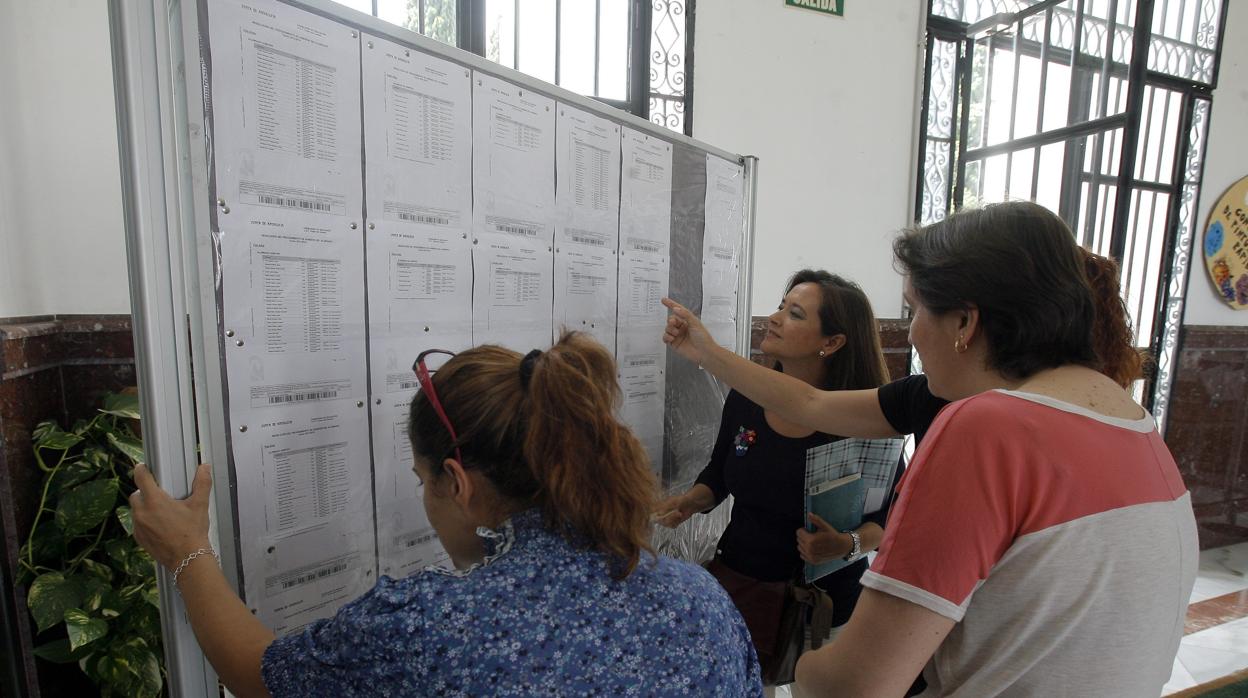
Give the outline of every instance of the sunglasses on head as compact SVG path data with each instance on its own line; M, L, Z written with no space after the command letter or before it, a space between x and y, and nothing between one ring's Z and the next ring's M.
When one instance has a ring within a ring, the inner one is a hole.
M413 369L421 389L448 432L453 442L456 459L463 465L464 461L457 442L458 438L456 432L439 399L433 385L428 368L425 363L425 357L431 354L444 354L450 357L454 357L455 353L450 351L438 349L431 349L420 352L413 365Z

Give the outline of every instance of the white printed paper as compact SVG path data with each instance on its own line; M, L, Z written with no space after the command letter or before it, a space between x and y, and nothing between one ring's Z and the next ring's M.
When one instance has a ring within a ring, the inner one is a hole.
M471 78L468 69L375 37L366 37L363 59L364 128L368 181L366 196L369 219L366 233L372 393L388 402L413 390L412 363L422 349L439 348L457 352L471 345L472 311L471 211L472 207Z
M666 348L661 341L661 330L650 329L622 328L618 335L618 363L620 385L623 394L622 419L633 431L645 449L655 473L661 473L663 464L665 405L665 382Z
M620 127L616 124L561 103L558 107L556 151L556 170L557 174L554 294L555 331L562 328L587 332L614 353L615 348L616 302L620 188Z
M620 331L656 328L655 339L660 337L668 314L660 301L668 292L670 265L672 174L672 155L670 143L624 127L622 135L622 162L620 228L620 257L617 318Z
M555 260L555 322L554 331L573 330L587 333L614 355L616 340L615 299L617 279L617 259L613 248L598 248L570 244L558 248Z
M543 96L483 74L475 73L473 77L473 151L474 229L477 234L508 234L551 243L553 238L554 197L555 193L554 150L555 121L554 102Z
M241 414L248 410L304 403L365 399L366 393L363 257L358 231L349 236L332 234L315 227L271 226L256 225L221 233L221 271L223 278L223 319L226 337L225 352L231 412Z
M396 578L402 578L430 566L446 564L448 557L425 513L420 482L413 471L412 447L407 428L412 392L396 399L387 399L372 409L373 449L377 515L377 541L381 574Z
M369 219L379 227L407 227L424 230L469 233L471 225L472 185L471 78L468 69L375 37L367 37L363 57L364 131L367 159Z
M625 128L622 135L621 220L618 298L617 362L623 398L622 417L638 437L650 458L653 472L662 473L666 398L666 348L661 340L668 313L660 301L669 291L671 235L672 159L671 145L665 141Z
M670 256L671 217L673 162L671 144L658 138L624 127L622 131L621 201L620 206L620 248L622 253L643 252L666 258Z
M740 246L743 228L743 167L708 153L706 160L705 226L704 230L702 319L717 344L735 351L737 347L737 320Z
M336 401L231 413L239 537L244 568L244 586L247 605L279 636L295 632L312 621L332 615L340 605L360 595L375 583L375 566L367 414L362 401Z
M656 336L660 338L667 318L667 311L661 301L668 293L669 263L666 258L634 254L623 256L620 263L619 280L619 325L622 329L652 329L657 332Z
M359 39L349 27L281 3L223 0L214 3L211 23L213 142L219 224L222 230L236 220L291 224L312 221L327 228L346 227L348 219L358 223L361 210L360 65Z
M473 344L499 344L521 352L527 352L535 348L545 349L552 343L553 325L552 304L553 289L552 252L546 242L510 235L481 235L473 249L474 280L473 289Z
M473 231L473 344L497 343L522 352L549 346L553 337L553 302L554 152L555 116L553 100L487 75L473 73L473 188L474 194Z
M351 28L281 3L225 0L214 3L209 31L216 217L221 253L222 315L244 597L259 618L280 635L292 632L329 614L373 585L376 567L367 416L360 108L360 41Z

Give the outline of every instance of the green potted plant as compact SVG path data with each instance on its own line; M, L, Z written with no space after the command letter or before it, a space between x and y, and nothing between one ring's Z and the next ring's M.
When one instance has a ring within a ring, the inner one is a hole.
M77 421L69 431L50 420L37 425L32 437L36 463L44 471L41 499L28 540L21 550L19 582L28 585L28 605L37 628L35 655L50 662L76 664L100 689L102 696L153 697L163 694L164 674L159 607L154 561L134 542L127 497L135 490L130 471L144 457L138 430L139 408L136 396L109 394L93 419Z

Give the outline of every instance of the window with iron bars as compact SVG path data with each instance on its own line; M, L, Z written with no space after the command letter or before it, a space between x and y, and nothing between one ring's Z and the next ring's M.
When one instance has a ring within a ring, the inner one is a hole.
M677 132L692 135L692 56L693 0L337 0L343 4L440 41L481 55L492 61L632 113Z
M1139 343L1156 362L1151 375L1136 388L1137 397L1153 412L1163 433L1175 365L1205 145L1225 21L1225 0L930 0L927 27L921 144L915 215L921 225L933 222L962 207L1014 199L1033 200L1060 214L1083 246L1120 262L1122 291Z

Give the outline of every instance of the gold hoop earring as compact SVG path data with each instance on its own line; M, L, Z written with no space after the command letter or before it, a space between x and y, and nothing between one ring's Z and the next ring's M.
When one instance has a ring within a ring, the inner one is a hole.
M959 337L955 342L954 348L956 353L963 353L967 351L968 347L963 338Z

